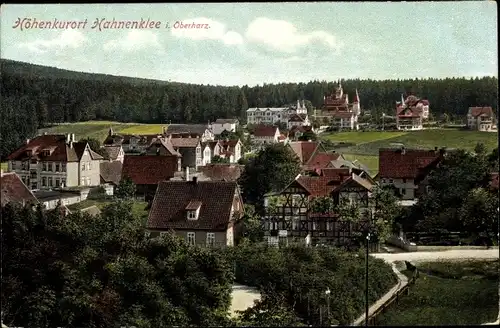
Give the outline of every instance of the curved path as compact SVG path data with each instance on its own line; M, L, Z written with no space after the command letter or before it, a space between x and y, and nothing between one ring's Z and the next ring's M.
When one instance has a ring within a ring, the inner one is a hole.
M428 262L446 260L476 260L495 259L499 259L499 249L491 249L487 250L481 249L483 250L451 250L435 252L419 252L397 253L382 253L372 254L373 257L385 260L387 262L392 264L396 261L404 261L419 262L423 261ZM496 321L492 323L488 323L485 325L496 325L500 324L500 281L499 284L499 314Z

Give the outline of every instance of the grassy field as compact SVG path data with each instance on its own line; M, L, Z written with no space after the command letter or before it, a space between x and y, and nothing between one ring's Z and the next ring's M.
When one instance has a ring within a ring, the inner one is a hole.
M2 162L0 165L2 170L5 172L8 171L8 163L6 162Z
M377 131L371 132L349 132L327 133L321 135L320 138L334 143L338 143L342 142L356 144L345 147L336 147L335 150L344 154L349 159L357 159L373 171L378 171L378 154L379 148L392 148L391 144L396 143L404 144L407 148L428 149L434 149L434 147L460 148L469 150L473 150L477 143L484 143L489 152L498 146L498 133L493 133L452 129L433 129L429 130L402 132Z
M60 124L52 126L52 127L39 130L39 133L56 133L61 134L70 133L74 133L77 140L90 137L91 138L96 138L102 142L108 134L109 128L112 128L116 132L127 134L152 134L161 133L163 128L167 124L149 124L125 123L106 121L86 121L88 122L68 123Z
M444 262L418 264L420 275L415 284L410 289L410 294L400 299L398 304L394 304L384 313L377 318L377 325L398 326L404 326L429 325L433 326L450 325L476 325L495 321L498 314L498 260L488 261Z

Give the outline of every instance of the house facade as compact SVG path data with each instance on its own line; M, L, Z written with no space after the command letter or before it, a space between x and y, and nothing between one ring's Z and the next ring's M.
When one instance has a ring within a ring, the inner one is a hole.
M213 123L211 125L211 129L214 135L218 135L223 134L221 133L225 131L230 132L236 132L236 130L240 122L236 119L218 119Z
M470 107L468 111L467 118L467 127L472 130L488 132L497 132L497 126L496 121L492 107Z
M287 122L288 116L288 107L278 107L274 108L251 108L247 109L247 124L261 124L272 125L279 122Z
M279 128L274 126L264 125L260 125L256 126L254 132L252 136L252 138L255 143L262 144L275 143L279 142L279 138L281 135Z
M104 158L90 149L89 145L85 142L76 142L74 133L66 135L44 135L38 136L33 139L28 139L24 145L8 156L8 165L9 171L17 173L25 184L32 190L59 188L64 187L97 186L100 184L100 163Z
M404 147L399 149L379 149L379 172L377 176L380 186L384 187L387 186L391 187L395 190L395 194L403 201L416 201L423 191L419 187L425 179L431 168L439 162L445 154L444 150L435 148L434 150L406 149Z
M147 232L151 237L169 233L173 233L184 238L188 244L210 247L225 247L234 245L235 237L239 230L239 219L243 211L243 203L236 182L218 181L198 181L195 176L191 181L167 181L159 183L149 214L146 226Z
M344 93L341 83L339 81L338 87L330 94L324 94L324 103L320 113L315 117L320 117L327 118L332 126L338 129L357 130L359 129L358 118L361 112L359 97L357 89L355 97L352 103L349 102L349 98L347 93Z
M425 99L421 99L413 95L411 95L404 99L402 94L400 102L396 102L396 126L398 130L422 130L424 121L426 121L429 117L429 101Z
M328 172L321 170L317 176L299 174L284 190L277 194L269 195L265 198L266 215L261 222L261 226L265 234L265 238L269 244L277 244L281 242L304 242L312 244L325 244L341 246L349 245L356 238L354 232L362 230L362 222L355 223L343 218L331 208L328 210L315 208L314 203L318 198L330 199L332 205L338 204L345 201L358 204L362 211L363 215L367 215L369 208L369 201L373 184L346 169L328 169Z
M220 141L221 149L221 153L224 158L228 158L230 163L237 163L242 156L242 149L243 145L241 141L239 139L237 140L222 140Z

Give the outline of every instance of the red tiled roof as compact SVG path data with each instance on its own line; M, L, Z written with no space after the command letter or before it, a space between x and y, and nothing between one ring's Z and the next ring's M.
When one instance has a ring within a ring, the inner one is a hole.
M492 117L493 115L493 111L492 107L470 107L469 110L472 116L475 117L482 115L486 115L488 117Z
M259 125L255 128L254 132L254 136L257 137L271 137L275 136L276 132L278 129L277 127L264 125Z
M297 141L293 142L288 143L294 152L298 157L302 165L309 163L308 162L316 151L320 146L320 142L306 141Z
M143 155L134 156L132 155L125 155L122 170L122 178L126 176L130 177L135 184L140 185L147 185L156 184L167 179L174 177L174 174L177 170L178 161L176 156Z
M239 195L236 182L214 181L167 181L159 183L152 205L149 215L146 227L148 229L160 229L164 230L171 229L185 229L217 231L223 231L227 230L229 225L232 220L231 211L235 195ZM193 201L201 202L198 220L187 220L186 207Z
M2 207L11 202L16 203L20 203L29 202L38 203L38 201L34 195L29 189L22 181L17 174L12 172L13 173L3 173L1 177L0 183L1 191L1 205Z
M310 158L306 165L306 169L309 170L313 170L325 168L329 165L331 161L336 160L341 156L337 153L330 153L318 152Z
M295 181L301 186L308 192L310 196L315 197L321 197L330 195L331 193L339 184L326 177L317 177L300 175Z
M243 171L244 167L243 165L227 164L217 163L212 164L208 164L199 168L204 175L209 178L213 181L236 181L240 176Z
M427 165L431 164L434 160L440 156L438 152L426 150L406 149L404 155L401 150L395 149L379 149L379 178L404 178L415 179L419 174L420 170L425 168Z
M322 168L317 170L316 170L319 174L320 176L324 176L330 179L334 180L343 181L346 177L348 178L351 174L350 169L348 168Z
M54 135L43 135L35 137L8 156L8 160L25 160L29 159L28 151L31 151L33 158L45 161L74 162L78 162L82 156L87 144L86 142L77 142L67 143L67 135L56 134ZM104 159L100 155L92 151L89 151L93 159ZM44 155L44 150L50 151L49 155Z

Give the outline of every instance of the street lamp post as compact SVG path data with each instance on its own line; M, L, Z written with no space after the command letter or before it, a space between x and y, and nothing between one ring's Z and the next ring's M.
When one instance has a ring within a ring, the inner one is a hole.
M369 297L368 288L369 288L368 281L368 275L369 269L368 265L369 249L369 243L371 235L372 234L368 233L366 239L366 249L365 268L366 268L365 275L365 324L366 328L368 326L369 312L369 304L368 295Z
M325 291L327 303L327 321L329 325L330 320L329 322L330 314L330 294L331 292L329 288L328 287L326 291Z

